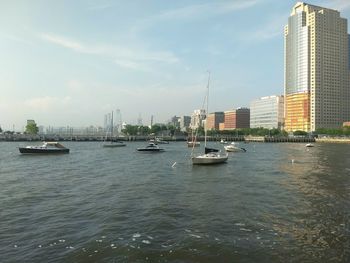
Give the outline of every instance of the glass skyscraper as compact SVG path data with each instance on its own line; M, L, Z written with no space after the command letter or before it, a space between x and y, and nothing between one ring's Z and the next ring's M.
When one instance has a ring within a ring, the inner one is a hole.
M293 8L285 29L285 130L290 131L300 130L307 131L314 131L320 128L340 128L343 122L350 120L350 74L349 67L350 63L349 54L349 36L347 32L347 20L341 17L338 11L304 3L298 2Z

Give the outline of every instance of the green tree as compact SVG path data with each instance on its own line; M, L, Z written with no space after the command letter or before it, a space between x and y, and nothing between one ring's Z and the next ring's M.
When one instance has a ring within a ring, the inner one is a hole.
M124 129L123 128L122 132L130 136L132 136L137 135L138 130L138 126L134 125L126 125Z
M296 130L298 131L294 131L293 134L293 135L298 136L304 136L308 134L307 132L300 130Z
M39 130L39 129L36 124L37 123L30 123L26 125L26 129L25 132L29 134L37 134Z
M3 131L1 127L0 128L0 133Z

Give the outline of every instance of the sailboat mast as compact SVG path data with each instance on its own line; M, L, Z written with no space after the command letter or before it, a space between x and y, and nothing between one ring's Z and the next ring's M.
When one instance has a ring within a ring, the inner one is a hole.
M208 111L209 94L209 88L210 76L210 72L208 72L208 77L207 88L206 103L206 114L205 129L205 148L207 145L207 130L208 124L207 124L209 112Z
M111 123L111 140L114 140L112 139L113 137L113 112L112 110Z

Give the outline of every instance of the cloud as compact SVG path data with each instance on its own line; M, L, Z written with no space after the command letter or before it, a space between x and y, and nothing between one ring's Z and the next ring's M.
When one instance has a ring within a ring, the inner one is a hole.
M113 46L100 44L96 45L91 45L61 36L45 33L43 33L38 36L45 41L54 44L74 51L79 53L97 55L107 57L113 61L119 66L127 69L140 70L148 70L149 63L165 63L169 64L178 63L180 60L176 55L171 52L167 51L152 51L144 49L141 47L122 46L114 45Z
M250 1L244 1L238 2L240 1L214 2L187 6L180 8L166 11L152 18L155 20L171 20L175 19L176 20L191 19L200 18L217 15L234 12L235 11L249 8L257 4L259 2L256 0Z
M51 108L61 107L68 104L71 100L72 99L68 96L62 98L45 96L46 97L38 97L29 99L24 101L24 105L34 110L47 111L53 109Z
M15 41L15 42L27 45L33 46L33 43L27 39L13 35L7 34L1 34L0 36L8 40Z
M335 9L340 11L344 11L348 9L350 9L350 1L348 0L335 0L330 2L328 1L327 0L327 5L324 6L327 6L328 5Z
M289 13L285 13L277 16L272 17L264 24L259 26L259 28L250 31L242 36L242 40L251 41L264 41L269 40L276 37L283 37L284 27L287 24Z
M215 1L208 3L192 5L187 6L175 9L169 10L164 11L159 14L152 16L137 22L137 24L131 29L134 33L157 24L161 22L168 21L173 21L196 20L211 17L250 8L258 4L262 0L247 0L245 1L227 1L223 2Z

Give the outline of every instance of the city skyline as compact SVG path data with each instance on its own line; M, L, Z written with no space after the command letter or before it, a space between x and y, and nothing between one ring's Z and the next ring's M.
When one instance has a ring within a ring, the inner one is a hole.
M34 119L38 125L50 126L77 126L102 125L104 114L120 108L123 120L129 123L136 123L140 113L146 126L153 115L156 122L164 122L172 116L190 115L194 110L200 108L204 97L208 70L212 72L211 76L210 103L209 112L228 110L239 107L248 107L251 101L259 97L283 94L284 79L283 32L292 8L297 1L252 0L248 1L180 1L174 2L152 1L147 2L101 1L59 1L55 2L37 1L9 1L1 4L0 15L0 53L2 58L0 62L0 124L3 129L22 129L28 119ZM306 1L310 4L338 10L343 18L350 19L350 1Z

